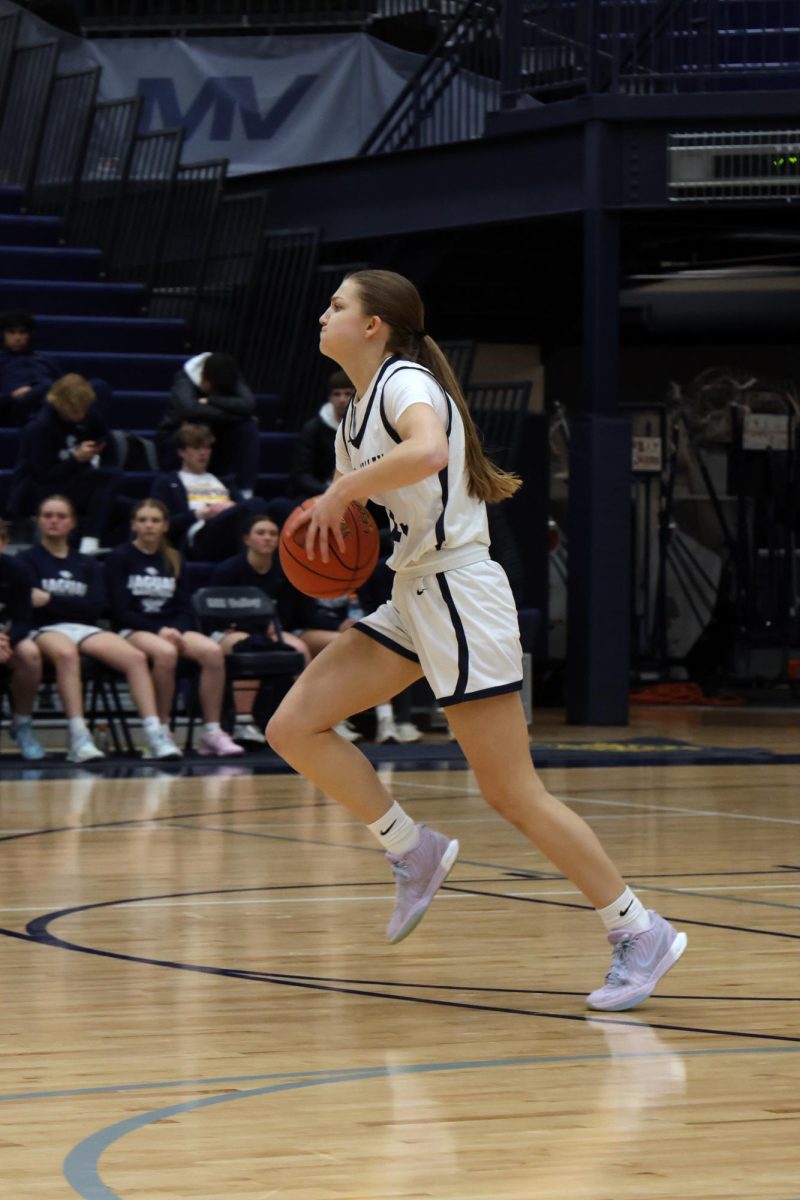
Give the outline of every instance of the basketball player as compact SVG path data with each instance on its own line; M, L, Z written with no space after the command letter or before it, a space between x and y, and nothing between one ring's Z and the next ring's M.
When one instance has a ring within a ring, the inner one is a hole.
M387 699L425 674L472 769L486 801L534 843L597 909L614 951L605 983L587 998L589 1007L615 1012L643 1002L685 949L687 939L657 913L646 910L623 880L593 832L581 818L548 793L534 769L521 697L522 664L516 611L504 572L490 557L485 504L511 497L520 479L496 468L484 455L460 389L441 351L424 329L424 308L415 287L392 272L365 270L346 277L321 318L320 350L344 369L357 388L336 436L337 471L332 483L311 509L293 517L290 532L307 522L306 552L327 562L331 536L343 547L339 521L349 502L369 498L386 508L397 546L389 562L396 575L391 599L338 638L300 676L267 727L269 744L292 765L366 824L384 849L397 880L397 897L386 937L398 943L415 928L456 860L459 842L414 822L388 792L365 757L331 731L334 723Z

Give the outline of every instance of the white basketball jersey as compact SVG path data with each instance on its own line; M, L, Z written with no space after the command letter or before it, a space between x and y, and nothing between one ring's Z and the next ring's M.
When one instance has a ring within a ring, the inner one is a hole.
M382 458L401 442L396 423L412 404L424 403L433 409L448 434L449 462L442 471L410 486L368 497L386 509L395 546L387 564L395 571L425 569L431 571L446 570L454 560L464 561L464 554L455 555L451 552L475 550L474 560L488 556L489 537L485 503L468 495L464 427L456 404L427 369L418 364L392 356L382 363L362 397L353 397L336 434L336 466L342 474L358 470Z

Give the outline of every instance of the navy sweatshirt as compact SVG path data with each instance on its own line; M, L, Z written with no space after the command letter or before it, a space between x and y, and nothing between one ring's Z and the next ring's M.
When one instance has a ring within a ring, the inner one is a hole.
M42 401L53 383L64 375L64 370L58 360L51 355L36 351L13 352L4 348L0 353L0 403L10 400L12 392L22 387L31 387L33 396Z
M65 421L51 404L45 403L39 412L24 428L21 439L20 460L15 473L27 473L37 485L57 486L94 467L89 463L81 463L74 458L72 451L83 441L105 442L107 448L102 458L114 460L107 425L93 404L79 423Z
M160 552L149 554L142 552L132 542L118 546L108 557L104 566L111 613L117 627L157 633L164 626L184 631L195 629L185 569L176 577L168 559Z
M26 571L15 559L5 554L0 554L0 631L7 633L12 647L28 636L31 628L31 585Z
M212 584L227 586L249 586L258 588L275 602L280 625L286 629L291 630L302 624L301 610L304 597L291 585L282 572L276 555L270 570L263 574L258 573L248 562L247 553L243 552L224 561L215 568L212 577Z
M16 555L16 560L27 573L30 585L50 593L51 599L47 605L32 609L34 627L69 622L95 625L106 607L105 591L100 565L91 557L72 550L63 558L52 555L42 545L36 545Z

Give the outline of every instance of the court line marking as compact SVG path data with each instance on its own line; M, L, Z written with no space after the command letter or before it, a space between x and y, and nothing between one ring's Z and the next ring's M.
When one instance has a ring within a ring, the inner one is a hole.
M245 1083L270 1080L274 1081L323 1078L363 1070L358 1067L329 1067L308 1070L269 1072L246 1075L165 1080L99 1085L80 1088L67 1088L4 1094L0 1094L0 1103L17 1103L32 1100L56 1099L95 1095L118 1094ZM712 1047L695 1049L604 1052L567 1056L527 1056L505 1060L486 1060L489 1065L544 1065L566 1061L592 1061L709 1056L725 1056L800 1053L800 1046L762 1046L756 1047ZM414 1064L397 1064L387 1068L387 1074L401 1074L417 1071ZM603 1019L598 1016L595 1024L604 1024ZM476 1060L475 1065L484 1065L483 1060ZM456 1067L460 1068L461 1060L455 1060ZM644 1024L641 1029L650 1029Z
M509 1015L585 1023L593 1019L585 1014L557 1013L541 1010L465 1002L354 987L344 987L339 980L332 981L306 975L213 967L206 965L159 959L96 948L61 939L50 931L49 924L65 916L124 903L139 903L143 898L98 902L42 915L27 925L25 934L0 928L0 933L11 937L94 956L213 976L235 978L309 990L361 996L470 1011L493 1012ZM648 1022L651 1029L792 1043L800 1043L800 1037L778 1034ZM526 898L527 902L579 909L586 906L558 901ZM641 1026L641 1022L620 1018L606 1020L608 1024ZM786 934L764 931L773 936L800 939L800 935ZM689 921L688 924L702 925L706 922ZM377 986L405 986L384 983ZM453 891L470 891L454 887Z
M414 1064L357 1069L333 1070L324 1077L295 1079L219 1096L202 1097L148 1111L105 1126L82 1140L71 1149L64 1160L63 1172L66 1182L84 1200L123 1200L120 1196L103 1182L100 1172L100 1158L114 1143L146 1126L221 1104L334 1084L397 1077L471 1070L496 1070L516 1066L587 1061L605 1061L628 1057L676 1057L675 1052L665 1051L633 1055L605 1053L596 1055L540 1057ZM686 1054L726 1054L725 1049L686 1051ZM772 1052L798 1052L800 1047L767 1048ZM761 1053L765 1051L749 1048L737 1052Z
M104 1096L134 1092L168 1091L172 1088L221 1086L231 1084L253 1084L258 1080L325 1079L330 1075L352 1074L367 1069L362 1067L320 1067L313 1070L273 1070L252 1075L213 1075L196 1079L171 1079L149 1080L140 1084L99 1084L94 1087L63 1087L41 1092L12 1092L0 1097L0 1104L17 1104L29 1100L57 1100L80 1096ZM606 1051L580 1055L541 1055L469 1061L455 1060L452 1066L459 1070L483 1067L545 1066L549 1063L618 1061L622 1058L666 1058L729 1057L735 1055L800 1054L800 1046L710 1046L704 1049ZM446 1069L448 1063L398 1063L385 1068L387 1075L416 1074L422 1068L436 1066ZM597 1015L593 1023L600 1026L608 1023ZM649 1025L641 1025L642 1030L649 1030Z
M142 908L190 907L289 905L318 903L328 905L340 903L372 903L376 900L390 900L394 894L391 890L384 894L373 892L369 895L333 895L302 897L261 897L206 900L194 899L177 899L169 901L153 900L140 901ZM569 895L576 896L583 895L576 888L535 891L505 891L501 895L517 898L529 896L541 896L545 897ZM730 890L788 889L800 890L800 884L782 885L730 885ZM17 913L40 912L45 905L41 904L22 906L0 906L0 913ZM682 894L693 895L693 891L678 888L672 889L655 889L637 885L639 891L659 890L678 895ZM469 900L477 897L468 894L445 892L441 899L458 900ZM794 908L798 906L776 904L771 907ZM353 883L354 887L372 887L367 883L361 885ZM325 884L317 884L318 888L325 888ZM479 882L492 883L491 879ZM698 892L709 889L697 888ZM494 893L485 893L488 898Z
M722 811L697 809L682 806L649 804L642 802L638 802L582 796L560 795L559 799L567 803L585 803L603 806L618 807L662 813L673 813L697 816L794 825L800 825L800 818L787 818L766 816L762 814L754 814L730 813ZM406 786L421 790L439 790L439 785L420 783L416 784L406 783ZM463 795L482 796L478 788L466 786L455 790Z

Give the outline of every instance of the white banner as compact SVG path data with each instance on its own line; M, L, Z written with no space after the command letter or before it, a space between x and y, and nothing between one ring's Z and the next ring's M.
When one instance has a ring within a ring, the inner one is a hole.
M362 143L419 65L421 57L389 46L363 34L175 39L101 39L82 43L82 58L86 51L102 67L101 94L105 100L140 95L143 101L140 133L182 126L186 129L183 162L228 157L230 174L238 174L349 157L357 153Z

